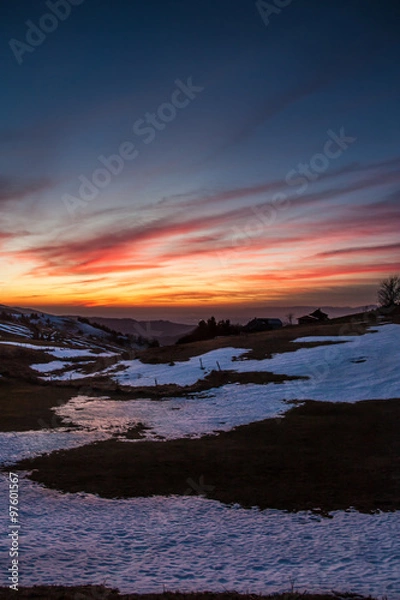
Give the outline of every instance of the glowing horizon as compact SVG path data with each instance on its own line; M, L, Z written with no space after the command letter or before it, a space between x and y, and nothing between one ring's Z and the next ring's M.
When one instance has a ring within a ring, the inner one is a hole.
M155 23L149 6L129 7L112 15L105 5L98 6L96 18L107 28L106 44L96 29L87 30L93 14L87 3L71 14L77 36L72 46L67 27L58 31L18 66L11 52L4 70L5 87L9 90L1 101L0 140L4 162L0 185L0 220L1 302L7 305L77 307L179 307L188 312L192 307L314 304L349 305L374 304L379 280L400 271L400 148L396 134L398 67L395 58L399 41L388 14L371 7L349 19L349 6L290 6L268 29L256 12L231 4L218 8L204 7L204 30L200 30L194 9L160 5L161 23ZM364 63L375 21L384 18L386 47L374 49L375 60ZM333 49L317 19L327 27L338 21L342 34L341 49ZM11 38L21 24L16 15L3 25ZM308 27L309 39L298 38L299 22ZM86 52L88 42L96 49L93 55ZM281 41L284 30L294 37ZM172 32L175 45L165 41ZM148 31L137 23L148 23ZM42 73L52 72L49 81Z

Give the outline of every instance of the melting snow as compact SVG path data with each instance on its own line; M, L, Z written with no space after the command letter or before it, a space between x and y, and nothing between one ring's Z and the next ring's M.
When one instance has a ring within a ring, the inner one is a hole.
M278 354L269 359L259 360L244 360L243 355L249 350L233 348L222 348L171 366L167 364L144 364L140 360L124 361L117 363L127 368L119 373L114 366L103 371L121 384L132 386L154 386L156 379L158 384L174 383L181 386L190 385L203 378L213 369L217 369L217 360L222 370L233 370L238 372L265 371L296 376L307 376L310 380L284 383L283 396L287 399L310 399L336 401L355 401L363 399L386 398L398 396L400 388L400 325L383 325L373 332L358 336L328 336L300 338L295 342L345 342L336 344L311 348L302 348L290 353ZM279 393L272 383L267 387L273 398Z
M167 589L185 591L209 590L266 593L290 589L292 581L299 590L320 591L340 590L386 597L391 600L400 598L398 566L400 556L400 521L398 512L366 515L351 511L334 512L331 519L323 519L305 512L294 514L271 510L262 511L228 507L200 497L159 497L118 500L108 500L85 494L61 494L20 478L21 539L26 564L21 581L22 585L100 583L105 580L125 592L152 593ZM302 349L261 361L231 360L245 350L223 349L201 356L206 372L219 360L221 368L242 371L265 370L292 375L308 375L311 380L262 385L230 385L186 398L175 398L159 402L144 399L121 402L79 396L55 410L58 415L71 419L83 427L82 431L53 430L19 433L0 433L0 455L3 464L58 448L67 448L103 439L140 421L154 428L150 435L159 434L172 438L220 430L283 413L288 408L284 400L309 398L353 402L361 399L399 397L400 384L399 325L386 325L369 334L343 338L348 343L326 347ZM199 366L200 356L174 367L129 362L130 376L134 382L140 372L150 380L156 376L161 383L172 374L174 383L193 382L205 375ZM0 496L7 497L7 478L0 474ZM8 538L1 536L0 551L8 552ZM7 527L7 511L0 511L0 520ZM321 338L305 338L304 341L321 341ZM2 585L8 585L4 569ZM182 493L189 484L182 480ZM219 482L207 481L208 486Z
M97 353L90 349L81 350L81 349L70 348L51 346L44 346L26 343L18 342L1 341L0 344L17 346L23 348L42 351L52 355L57 358L68 358L93 357L93 358L104 357L117 356L117 353L111 352L103 352Z
M101 441L109 438L111 434L97 430L91 433L81 430L70 430L66 427L57 429L51 429L51 423L43 423L43 427L49 427L38 431L14 432L0 432L0 465L10 465L20 460L34 457L41 454L48 453L58 450L73 448L97 441Z
M53 362L35 364L31 365L31 368L39 372L46 373L48 373L66 368L74 364L72 363L65 362L59 361L51 361Z
M123 384L131 386L155 386L155 379L159 385L174 383L181 386L191 385L203 378L212 370L218 370L218 362L222 370L232 369L232 359L249 351L245 349L229 348L223 348L214 350L200 356L193 357L186 361L177 362L173 365L163 364L149 364L143 363L138 359L130 361L122 361L117 364L126 368L123 372L115 372L115 366L103 372L111 374L113 379Z
M162 592L164 587L169 590L192 591L210 590L217 591L233 590L246 593L268 593L290 589L292 582L298 590L328 591L335 590L387 596L388 600L398 600L400 593L398 566L400 555L400 524L398 513L360 514L354 511L332 513L332 519L321 518L306 512L294 514L271 510L262 511L223 506L217 502L199 497L157 497L126 500L106 500L87 494L61 494L20 478L20 501L21 543L24 555L21 585L44 584L71 585L107 582L125 592L149 593ZM3 473L0 478L1 496L6 496L8 482ZM0 551L8 551L7 536L0 536ZM6 527L7 512L2 510L0 518ZM0 574L6 586L6 569ZM182 490L188 486L182 481Z
M70 369L72 370L66 370L64 373L60 374L59 373L46 376L39 378L45 381L68 381L85 378L97 376L99 372L88 373L78 370ZM83 363L80 363L80 366L84 366L84 364L90 364L91 361Z
M375 333L352 337L346 344L302 349L261 361L249 360L232 362L230 367L242 371L266 370L288 375L309 376L308 380L287 381L281 384L233 384L213 389L186 397L166 399L161 402L143 399L122 402L96 399L89 401L84 397L78 397L56 409L58 415L84 427L99 423L108 422L123 429L125 420L142 422L152 429L146 434L151 438L156 435L169 439L185 436L196 436L220 430L228 430L236 426L281 415L290 407L286 402L310 399L337 402L353 402L369 399L387 399L400 396L400 346L399 341L400 325L385 325ZM188 370L182 377L189 377L198 370L195 364L180 363L181 370L186 364ZM218 357L224 365L233 355L233 349L223 349L226 358ZM160 365L167 370L168 366Z
M263 361L241 361L236 363L236 367L239 372L258 370L267 370L275 373L296 376L307 376L310 380L304 381L285 382L283 386L288 389L289 393L284 392L286 399L308 399L350 402L367 399L386 399L400 396L400 325L383 325L375 331L359 336L340 336L299 338L296 342L327 341L345 341L345 343L309 348L303 348L291 353L278 354L271 358Z
M289 408L282 398L282 392L274 399L265 392L265 386L257 385L237 385L233 384L195 395L191 398L176 398L160 401L147 400L113 401L78 396L55 410L59 417L89 430L96 426L101 429L106 425L122 432L132 425L141 422L152 429L145 434L150 440L159 435L167 440L188 436L194 437L218 431L227 431L236 426L283 414Z
M26 327L22 325L6 324L0 324L0 331L2 331L23 337L32 337L32 333L29 328Z

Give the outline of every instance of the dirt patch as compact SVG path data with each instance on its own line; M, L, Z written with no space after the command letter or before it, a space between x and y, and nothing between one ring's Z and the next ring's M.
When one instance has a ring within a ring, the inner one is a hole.
M293 511L310 509L325 512L353 507L363 512L400 509L400 399L383 401L365 401L354 404L309 401L292 409L282 418L270 419L237 428L232 431L196 439L181 439L163 442L140 442L129 443L112 440L22 461L15 468L34 471L31 477L36 481L65 492L92 492L108 498L198 493L203 488L204 495L227 504L238 503L245 507L275 508Z

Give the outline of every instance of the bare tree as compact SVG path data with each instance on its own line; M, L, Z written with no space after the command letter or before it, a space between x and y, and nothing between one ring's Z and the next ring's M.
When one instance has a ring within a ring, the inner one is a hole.
M378 300L379 304L383 307L389 307L400 304L400 275L393 275L383 280L382 280L378 289Z
M287 314L286 315L287 323L290 325L294 324L293 323L294 313L290 312Z

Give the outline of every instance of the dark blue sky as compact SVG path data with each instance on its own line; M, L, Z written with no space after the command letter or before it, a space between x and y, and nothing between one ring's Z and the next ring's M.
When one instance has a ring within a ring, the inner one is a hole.
M400 3L362 0L293 0L270 17L267 26L253 1L153 2L83 0L79 6L62 5L71 14L64 20L42 17L51 11L45 2L3 0L0 9L2 83L0 121L1 172L0 177L0 243L3 291L8 302L63 306L237 304L326 301L333 303L373 302L377 280L398 268L400 131L399 108ZM87 198L79 191L82 179L92 181L96 169L105 167L98 159L118 153L123 142L134 144L137 156L124 162L123 169ZM199 90L184 108L160 109L190 77ZM338 136L342 128L354 141L334 157L323 155L330 132ZM50 27L55 22L55 31L44 34L44 41L28 51L18 44L28 42L30 25ZM304 185L295 185L297 168L321 153ZM171 119L158 120L152 135L140 134L149 115L160 110ZM277 206L276 192L288 198L290 206ZM260 209L275 213L268 220L256 215Z

